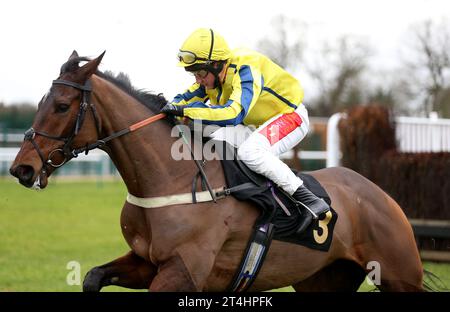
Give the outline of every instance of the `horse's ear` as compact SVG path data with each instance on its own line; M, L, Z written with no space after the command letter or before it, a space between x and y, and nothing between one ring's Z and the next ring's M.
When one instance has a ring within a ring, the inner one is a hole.
M106 51L104 51L101 55L94 59L88 62L80 68L79 72L82 77L83 80L85 81L90 78L91 75L95 73Z
M80 57L79 56L76 50L74 50L69 58L69 60L76 58Z

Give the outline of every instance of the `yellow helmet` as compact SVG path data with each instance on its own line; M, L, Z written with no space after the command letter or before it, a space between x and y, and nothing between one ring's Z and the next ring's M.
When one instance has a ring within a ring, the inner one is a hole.
M201 28L194 31L185 41L179 50L178 57L179 61L178 66L187 67L196 64L209 64L214 61L220 61L229 59L231 55L231 52L224 38L219 34L210 29L205 28Z

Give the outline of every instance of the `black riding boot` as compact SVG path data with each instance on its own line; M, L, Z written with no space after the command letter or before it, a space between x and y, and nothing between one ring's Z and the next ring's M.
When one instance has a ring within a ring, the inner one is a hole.
M329 206L323 199L319 198L310 191L302 184L295 192L292 196L299 201L309 208L303 207L302 212L302 219L296 232L299 234L303 232L311 223L313 219L317 219L322 213L326 213L330 210Z

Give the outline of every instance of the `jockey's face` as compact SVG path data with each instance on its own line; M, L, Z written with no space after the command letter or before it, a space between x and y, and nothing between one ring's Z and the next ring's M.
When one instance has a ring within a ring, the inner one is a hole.
M210 72L208 72L206 76L202 77L199 75L195 75L196 82L201 85L205 87L207 89L213 89L214 87L214 83L215 79L214 75Z

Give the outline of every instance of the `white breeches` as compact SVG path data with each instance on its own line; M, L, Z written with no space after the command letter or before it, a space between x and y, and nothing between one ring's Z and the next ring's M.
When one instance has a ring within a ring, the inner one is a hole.
M279 155L291 149L299 143L306 135L309 129L309 120L307 111L304 105L300 105L293 113L287 114L281 114L274 117L267 121L256 130L242 125L231 127L220 128L210 136L220 140L225 140L237 147L238 147L238 157L252 170L267 177L288 193L292 195L303 183L301 179L295 175L287 165L279 159Z

